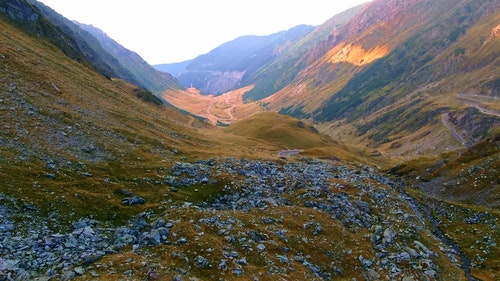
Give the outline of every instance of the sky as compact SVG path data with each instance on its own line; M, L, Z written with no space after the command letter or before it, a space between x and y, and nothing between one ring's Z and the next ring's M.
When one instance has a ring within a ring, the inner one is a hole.
M227 0L38 0L70 20L74 20L86 24L90 24L102 30L110 37L125 47L137 53L150 64L171 63L185 61L206 53L219 46L238 37L246 35L267 35L292 28L301 24L320 25L335 15L351 7L369 1L365 0L255 0L248 1Z

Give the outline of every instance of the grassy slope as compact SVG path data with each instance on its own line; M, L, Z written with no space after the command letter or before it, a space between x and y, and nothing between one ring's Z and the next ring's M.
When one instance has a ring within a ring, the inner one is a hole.
M177 161L224 156L232 156L249 158L277 158L276 151L283 148L311 148L318 145L329 147L336 144L320 135L313 132L307 127L296 132L295 142L281 143L278 137L273 140L229 133L170 107L150 104L137 97L136 87L121 80L110 80L91 69L69 58L47 40L31 37L0 18L0 51L2 63L0 85L2 94L0 105L1 127L5 128L0 134L0 174L1 192L16 197L19 201L35 205L45 215L55 210L55 217L62 223L91 215L100 220L122 223L131 215L157 206L165 191L155 187L154 180ZM121 205L124 189L145 198L148 203L132 209ZM180 194L180 199L191 194ZM276 118L270 118L268 122L274 122Z
M459 100L458 95L464 91L475 93L495 94L494 87L498 80L498 33L493 32L498 23L498 13L484 2L428 1L414 1L415 7L406 11L398 8L391 17L383 16L384 20L371 21L381 9L364 10L362 19L357 19L358 28L351 28L349 23L342 27L342 35L347 36L322 57L299 74L298 79L287 87L264 101L269 109L297 116L326 121L316 127L335 138L376 148L384 154L403 157L434 153L462 147L440 120L445 113L466 118L469 124L456 126L458 131L472 143L484 136L484 132L492 129L491 117L484 114L470 115L464 111L468 106ZM360 62L366 63L369 58L383 54L376 54L387 47L391 52L369 64L355 65ZM346 45L344 41L356 43ZM442 22L449 23L443 27Z
M70 59L48 41L27 35L7 23L0 16L0 45L1 63L0 88L2 93L0 105L1 126L0 173L1 192L15 196L21 201L33 204L41 209L44 214L58 209L58 218L64 220L93 214L99 219L110 220L123 220L131 214L152 207L147 204L132 210L121 206L120 201L123 196L119 191L125 188L148 199L158 198L161 191L153 188L152 184L138 184L136 179L156 177L156 171L183 157L190 159L210 157L220 153L229 155L240 154L238 148L228 149L217 141L201 134L193 128L207 126L198 120L170 107L157 106L143 101L137 97L133 85L107 79L91 69ZM109 184L105 183L106 178L110 180Z
M235 123L223 130L227 132L256 142L262 145L269 146L276 151L290 149L298 149L303 151L299 155L322 158L340 159L354 163L362 163L387 167L391 164L384 159L376 157L370 157L370 152L363 149L352 144L347 145L334 140L330 137L320 133L310 124L292 117L271 112L264 112L252 116L244 120Z

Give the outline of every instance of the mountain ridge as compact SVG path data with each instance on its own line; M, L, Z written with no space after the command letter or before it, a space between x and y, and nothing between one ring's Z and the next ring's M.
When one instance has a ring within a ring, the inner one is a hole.
M183 88L170 73L160 72L150 65L136 53L127 49L112 39L105 33L101 30L91 25L88 25L76 22L78 26L79 26L90 33L98 40L105 50L118 60L119 63L131 73L140 86L146 88L158 96L168 88Z
M49 7L38 1L34 0L24 1L17 0L13 1L1 1L2 12L11 20L28 32L41 36L46 37L61 48L65 53L80 62L85 63L89 63L103 75L112 78L121 78L147 89L158 95L167 88L172 87L180 87L176 80L167 74L158 72L138 56L129 51L128 56L133 59L133 63L128 62L110 54L91 33L83 29L75 23L65 18ZM119 48L122 52L127 53L122 46L116 44L110 49L113 50ZM104 40L104 36L100 36L99 39Z
M251 84L251 81L247 81L249 76L263 65L275 59L285 52L287 48L312 30L313 26L303 25L290 28L291 29L264 36L247 35L239 37L231 41L227 42L207 53L194 58L176 78L186 87L195 87L205 93L219 95L233 89Z

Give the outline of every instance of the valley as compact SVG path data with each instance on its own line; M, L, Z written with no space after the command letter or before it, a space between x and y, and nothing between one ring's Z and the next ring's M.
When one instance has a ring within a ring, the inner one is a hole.
M157 70L95 28L71 22L34 0L0 0L0 280L404 280L500 280L500 118L498 25L500 9L496 1L449 0L415 1L375 0L337 15L319 27L301 26L269 36L243 36L183 65L178 78Z
M214 125L219 124L229 124L246 118L264 110L257 104L245 104L242 97L244 93L251 89L253 86L247 86L236 90L224 93L218 96L208 95L204 95L194 88L189 88L185 91L174 90L174 89L167 91L162 96L166 101L175 106L191 113L207 119Z

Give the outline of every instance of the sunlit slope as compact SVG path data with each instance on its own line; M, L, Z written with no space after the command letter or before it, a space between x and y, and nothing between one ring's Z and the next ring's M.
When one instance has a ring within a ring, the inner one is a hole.
M246 118L252 115L263 111L264 109L258 103L244 103L243 98L244 94L254 87L251 85L231 91L229 91L217 96L211 95L205 95L195 88L189 88L185 90L177 89L169 89L163 93L162 98L169 103L177 107L207 120L213 124L226 125Z
M280 156L280 151L291 150L301 152L297 155L302 156L345 160L354 163L362 163L372 165L379 165L382 167L389 167L391 162L379 157L379 152L372 150L363 148L354 144L346 144L336 141L329 136L321 133L311 124L292 117L271 112L263 112L252 116L241 121L234 123L223 129L226 134L223 138L229 138L233 135L238 138L233 139L233 143L238 143L253 147L266 147L271 151L275 151L275 156Z
M332 32L333 43L329 50L299 73L296 79L281 91L263 100L268 109L303 118L309 118L322 123L317 126L321 131L349 142L363 143L367 146L377 148L385 154L411 156L461 148L481 140L487 132L498 125L498 90L500 41L498 35L498 23L499 9L497 1L409 1L404 6L392 1L373 1L346 24ZM484 108L485 104L495 111ZM490 96L487 101L481 96ZM310 52L320 51L319 47Z
M226 131L239 135L262 140L283 148L291 148L302 149L328 145L334 142L325 136L318 133L316 129L310 125L291 117L277 114L277 113L266 112L252 116L242 121L233 124L226 129Z

